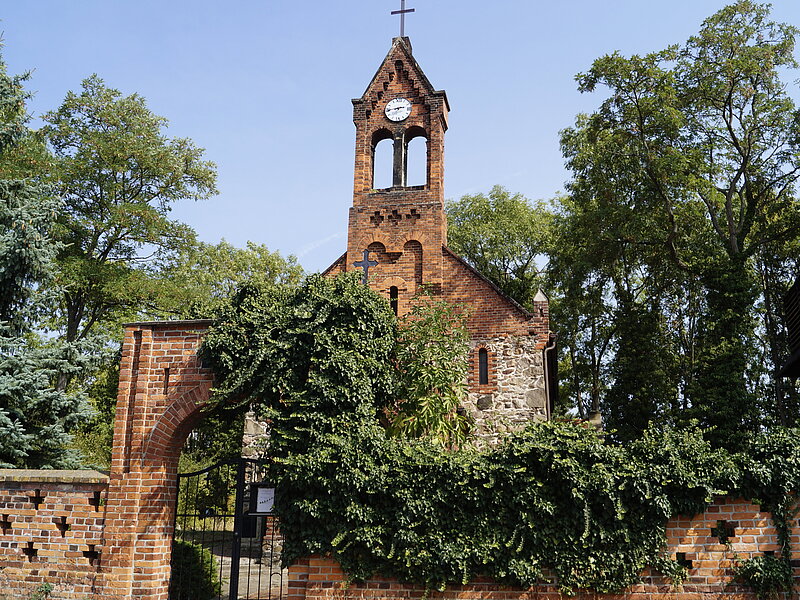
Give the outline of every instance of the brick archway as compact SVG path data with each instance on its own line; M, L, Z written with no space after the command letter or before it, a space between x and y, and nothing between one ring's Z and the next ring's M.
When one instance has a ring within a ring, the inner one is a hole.
M210 370L203 367L197 353L202 338L210 324L210 320L139 323L126 326L123 346L112 458L101 563L106 583L106 598L164 600L168 597L171 545L174 526L175 488L180 452L186 438L202 416L201 409L209 398L212 379Z

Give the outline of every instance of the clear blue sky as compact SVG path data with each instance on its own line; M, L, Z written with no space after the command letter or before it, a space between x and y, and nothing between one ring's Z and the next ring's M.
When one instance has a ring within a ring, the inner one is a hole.
M5 46L3 54L12 74L32 69L30 110L35 116L58 106L68 90L78 90L81 80L94 72L125 93L140 92L154 112L170 119L169 135L192 138L218 166L220 195L212 200L175 206L174 215L194 227L204 241L215 242L222 238L241 246L249 239L298 258L308 271L323 269L343 252L346 242L347 210L351 204L354 131L350 99L361 95L398 32L397 18L388 14L399 7L399 0L298 1L294 0L239 0L232 2L201 0L5 0L0 9ZM574 74L586 70L595 58L617 50L625 54L642 53L683 41L698 30L702 20L726 4L717 0L561 0L407 0L416 12L408 17L406 27L416 57L435 87L447 91L452 109L446 143L446 197L489 190L496 183L534 199L553 197L567 179L558 145L558 131L570 125L578 112L592 110L601 100L600 94L582 95L575 90ZM773 18L800 26L800 1L780 0L773 3Z

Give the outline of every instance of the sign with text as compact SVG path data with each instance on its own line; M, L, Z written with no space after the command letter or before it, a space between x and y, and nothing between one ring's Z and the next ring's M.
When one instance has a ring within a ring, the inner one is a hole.
M274 505L275 487L269 487L269 484L252 484L251 491L250 514L257 515L265 515L272 514Z

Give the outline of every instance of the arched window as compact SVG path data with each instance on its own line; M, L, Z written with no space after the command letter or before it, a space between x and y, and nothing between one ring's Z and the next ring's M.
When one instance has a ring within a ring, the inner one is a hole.
M373 134L372 138L373 154L372 177L372 189L381 189L393 187L394 146L392 135L388 130L381 129Z
M389 293L390 305L393 311L396 316L398 315L398 305L399 299L398 301L399 294L397 286L390 286Z
M480 348L478 354L478 368L479 374L478 381L479 385L486 385L489 383L488 364L488 350L485 348Z
M405 152L405 186L423 186L427 185L428 167L428 155L427 134L423 128L415 126L410 128L406 131L404 136Z

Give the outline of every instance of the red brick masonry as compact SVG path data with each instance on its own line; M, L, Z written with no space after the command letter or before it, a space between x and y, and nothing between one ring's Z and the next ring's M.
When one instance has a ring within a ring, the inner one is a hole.
M106 527L108 477L93 471L44 471L0 470L0 598L28 598L42 582L54 585L52 599L165 598L167 582L154 583L152 574L168 568L168 552L136 552L129 564L121 565L108 560L109 556L119 556L116 538ZM755 598L746 590L730 583L732 561L778 551L776 536L769 513L760 512L759 507L741 500L720 498L703 514L672 519L667 528L669 551L673 557L678 553L692 563L688 581L677 589L657 574L644 572L642 583L619 595L584 593L577 598L622 599L669 598L675 600L695 600L717 598ZM314 556L297 562L289 568L288 600L400 600L425 597L424 587L378 577L364 583L347 585L340 567L329 558ZM502 586L483 578L466 586L451 586L443 592L430 591L430 599L493 600L555 599L560 597L556 589L545 584L527 590ZM734 530L728 546L723 545L711 532L721 520ZM155 532L147 537L155 547L160 547L161 533ZM792 546L800 548L800 532L797 527L792 533ZM137 528L152 520L148 517L142 517Z
M96 598L102 590L100 563L102 556L106 496L109 477L95 471L48 471L0 470L0 598L28 598L41 584L49 583L57 587L53 598Z
M756 598L748 589L731 583L731 568L735 558L743 559L778 550L776 536L770 514L759 511L759 507L742 500L720 497L705 513L691 517L676 517L667 526L668 549L672 557L681 552L685 560L692 561L688 581L677 588L658 574L645 572L641 583L618 595L583 592L576 596L579 600L592 599L602 600L641 599L702 600L716 598ZM546 584L527 589L500 586L487 578L466 585L451 586L443 591L425 592L424 586L399 583L393 579L377 577L363 583L347 585L345 576L336 562L327 557L313 556L297 562L289 570L289 592L287 600L350 600L407 599L428 597L432 600L495 600L562 599L557 589ZM721 519L735 529L727 547L711 533ZM800 533L796 527L792 533L792 545L798 548ZM800 571L795 567L795 580L800 576Z

